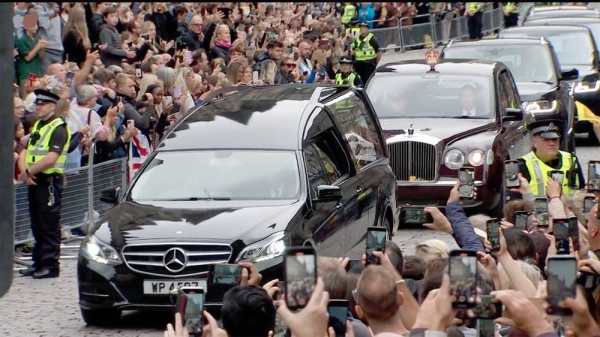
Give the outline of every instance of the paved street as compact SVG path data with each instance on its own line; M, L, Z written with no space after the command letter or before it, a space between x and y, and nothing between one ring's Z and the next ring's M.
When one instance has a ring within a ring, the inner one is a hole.
M0 335L8 337L126 337L142 336L146 337L161 337L167 322L171 319L170 315L133 313L124 315L122 321L111 329L87 328L79 315L76 275L76 265L75 260L63 260L61 270L61 277L57 279L37 280L15 276L12 287L8 294L0 300ZM426 229L405 229L398 232L393 240L400 245L406 256L412 254L415 244L426 239L436 238L441 239L448 243L451 247L456 247L450 235L436 233ZM576 152L585 168L589 160L598 158L598 147L581 146ZM423 57L423 51L418 51L384 56L384 61L389 60L419 58Z

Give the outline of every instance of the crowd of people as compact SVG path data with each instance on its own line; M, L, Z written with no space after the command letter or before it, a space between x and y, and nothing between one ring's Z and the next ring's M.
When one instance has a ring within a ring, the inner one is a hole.
M282 286L280 280L264 280L254 265L245 273L239 285L229 290L224 297L219 322L209 312L204 312L205 334L212 336L285 336L287 329L294 337L335 336L328 314L329 300L348 300L346 336L367 337L400 337L429 335L471 337L518 336L545 337L560 336L597 337L600 333L600 288L596 277L594 284L583 284L579 278L575 297L569 297L569 291L552 292L557 283L546 279L552 275L546 271L547 259L557 255L552 228L537 227L535 217L531 214L526 232L513 226L515 212L531 209L530 201L524 201L531 192L526 179L521 178L520 192L525 199L513 200L506 205L500 233L500 249L493 251L483 228L489 217L481 214L467 217L460 200L457 184L450 192L445 216L435 207L425 208L435 221L425 226L453 236L459 249L477 252L476 274L462 275L472 281L450 279L448 275L450 248L441 240L426 240L415 245L415 255L405 256L395 242L387 241L384 252L373 252L381 263L365 265L367 258L364 254L360 264L346 258L317 257L317 284L310 292L310 299L302 309L291 312L287 303L297 304L278 295L292 285ZM600 221L597 216L597 205L584 217L582 203L588 193L579 192L571 197L552 198L549 210L551 218L562 218L572 215L580 217L580 250L570 252L577 261L579 274L597 274L600 269ZM484 311L452 308L453 295L451 291L457 282L476 282L475 303L480 303L482 295L492 296L492 301ZM573 315L559 316L547 314L548 298L563 298L557 305L572 311ZM164 335L169 337L182 337L186 331L177 313L174 325L169 324ZM480 321L490 321L491 316L492 330ZM498 314L496 308L502 308L504 312Z

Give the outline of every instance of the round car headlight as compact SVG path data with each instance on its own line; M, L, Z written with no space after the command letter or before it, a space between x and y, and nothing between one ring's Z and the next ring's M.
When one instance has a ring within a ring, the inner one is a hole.
M483 165L485 157L484 154L485 153L481 150L477 149L470 152L468 156L468 161L470 165L475 167Z
M444 157L444 165L449 168L452 169L456 170L461 168L464 164L465 158L465 154L461 151L457 149L452 149L448 151Z

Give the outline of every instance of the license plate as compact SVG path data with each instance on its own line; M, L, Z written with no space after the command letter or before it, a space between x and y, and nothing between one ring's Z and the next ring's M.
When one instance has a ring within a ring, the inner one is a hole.
M205 293L207 292L207 280L148 280L143 282L144 294L169 295L173 291L180 287L199 287L204 289Z

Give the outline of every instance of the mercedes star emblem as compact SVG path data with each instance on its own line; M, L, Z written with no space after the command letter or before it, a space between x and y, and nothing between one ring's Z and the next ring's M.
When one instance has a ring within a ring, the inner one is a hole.
M182 271L186 266L188 262L187 256L184 250L180 248L172 248L167 250L163 258L163 262L166 269L171 272L176 273Z

